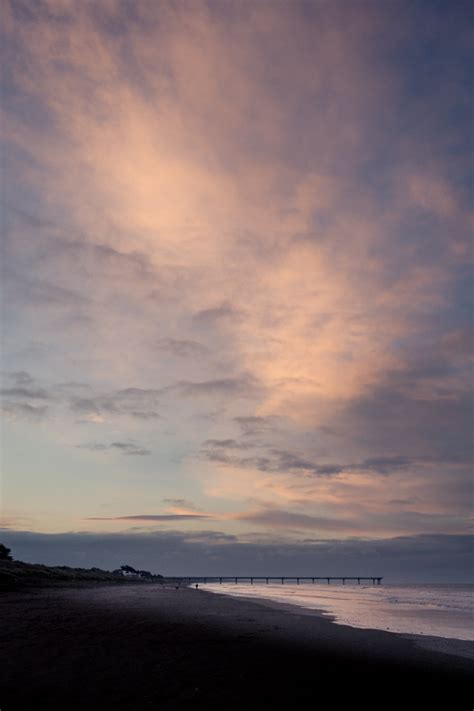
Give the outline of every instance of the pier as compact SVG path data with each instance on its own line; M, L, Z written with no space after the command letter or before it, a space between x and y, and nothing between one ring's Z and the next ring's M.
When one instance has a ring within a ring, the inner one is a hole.
M211 583L236 583L243 582L252 584L257 583L261 583L278 582L282 584L286 582L295 582L298 584L305 582L326 581L329 585L331 581L340 582L345 585L347 581L357 581L358 586L363 581L372 581L373 585L380 585L384 576L180 576L167 578L169 581L187 584L191 584L200 583L204 584Z

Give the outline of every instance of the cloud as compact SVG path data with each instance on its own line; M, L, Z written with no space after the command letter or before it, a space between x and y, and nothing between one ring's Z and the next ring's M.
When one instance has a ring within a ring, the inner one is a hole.
M7 417L14 419L23 419L34 422L43 420L48 414L48 406L34 406L27 403L11 402L6 401L1 404L1 409Z
M430 530L434 533L470 534L471 526L461 521L455 516L436 513L426 513L417 509L391 512L387 510L383 515L376 511L367 511L365 521L361 516L354 517L339 507L332 517L313 515L299 512L280 509L273 506L267 506L259 509L240 513L235 515L235 520L252 523L264 527L271 532L280 529L288 533L298 531L316 531L322 536L329 532L340 532L341 535L366 536L369 530L373 536L409 531L412 535Z
M358 526L354 520L332 519L325 517L312 516L305 514L274 509L263 509L261 510L239 514L237 517L239 521L244 521L274 528L282 528L287 530L296 529L326 531L337 531L354 533Z
M403 469L409 469L418 463L414 460L403 456L375 456L367 458L360 462L338 463L319 463L295 453L245 441L241 442L232 439L218 440L210 439L203 443L202 453L210 461L230 465L234 467L253 468L266 472L296 473L301 472L323 476L331 476L349 472L365 471L386 474ZM239 456L235 454L235 450L251 450L256 447L260 448L260 453L247 456Z
M272 543L259 541L256 535L253 541L240 542L230 535L217 531L190 532L174 531L157 531L149 533L73 533L45 534L26 531L3 531L1 541L11 549L15 559L50 565L91 566L113 569L125 563L166 575L342 575L382 575L387 583L410 582L470 582L472 566L472 536L438 535L402 536L389 539L376 539L369 541L357 538L346 540L336 538L324 541L310 538L298 544L280 540Z
M112 448L117 449L121 451L127 455L134 455L143 456L150 455L151 451L141 446L136 445L132 443L126 442L114 442L109 445L111 449Z
M368 510L386 515L388 506L410 507L426 530L440 523L434 516L464 516L469 467L472 375L468 278L470 248L469 155L468 33L463 8L404 4L402 12L390 3L248 3L238 8L201 2L190 8L172 2L140 3L131 15L127 3L105 3L98 12L90 3L26 3L5 2L2 45L7 62L3 125L5 142L4 239L2 274L5 278L3 359L13 373L3 392L12 431L41 421L24 453L7 443L32 497L59 490L52 473L39 476L36 467L59 456L66 437L98 451L147 454L146 448L121 440L152 442L179 486L189 487L198 502L211 496L214 509L226 509L228 496L239 511L249 494L273 501L283 511L332 521L346 508L363 521ZM112 463L104 458L96 475L98 488L109 486ZM83 458L78 450L70 449L72 472ZM72 499L63 508L73 519L77 512ZM145 506L153 482L138 493ZM308 510L292 511L300 499L308 501ZM18 507L26 496L17 488ZM400 513L403 525L416 525Z
M153 515L139 514L141 515L136 515L113 517L90 517L85 520L104 521L142 521L155 522L167 521L200 519L205 518L211 518L205 514L163 514Z
M35 389L24 387L18 387L4 388L0 389L0 394L7 397L11 397L21 399L49 399L50 395L44 390L40 389Z
M17 372L5 373L5 374L8 379L12 381L18 386L24 386L22 387L31 386L34 384L34 380L29 372L23 371L15 371Z
M204 357L210 352L206 347L197 341L182 339L166 338L168 339L161 339L157 344L158 349L169 353L174 356L183 358Z
M396 442L399 452L395 457L418 459L436 460L440 462L469 462L472 457L472 445L469 421L473 398L469 391L457 392L451 389L446 393L431 393L429 397L403 390L389 378L386 382L360 398L356 398L345 408L339 410L335 425L344 430L351 439L359 438L369 447L391 450Z
M151 455L151 450L131 442L121 442L113 442L109 444L95 443L89 443L77 445L78 448L97 452L118 450L125 455L130 456L146 456Z
M107 415L125 416L141 420L156 420L162 417L156 409L160 403L160 397L167 392L166 388L159 389L130 387L119 389L111 392L95 393L90 383L72 382L53 383L46 386L40 386L35 378L28 373L5 373L6 380L14 383L0 389L0 394L12 401L25 404L29 400L35 401L40 400L50 401L48 407L59 409L66 407L73 415L80 415L85 417Z
M214 449L246 449L247 445L239 442L233 439L225 439L221 440L215 439L209 439L204 442L202 446L207 447Z
M197 509L196 505L192 502L186 499L180 498L163 498L163 502L177 508L188 509Z
M385 457L380 456L366 459L359 467L365 470L374 471L378 473L385 474L402 469L406 469L411 466L414 462L406 457L400 456Z
M18 371L2 373L8 385L0 389L1 400L0 409L10 421L22 421L34 423L43 422L49 417L55 398L54 393L48 389L39 386L34 378L27 371ZM38 401L47 401L48 404L38 404Z
M163 393L163 390L128 387L114 392L86 397L78 397L73 395L70 400L70 408L73 413L79 415L121 415L139 419L160 419L161 417L157 410L160 403L160 397Z
M244 436L251 436L260 435L268 432L278 426L279 418L273 417L249 416L239 416L234 418L240 427Z
M241 310L230 304L223 304L219 306L211 308L203 309L195 313L193 318L200 327L210 325L214 325L220 322L229 320L234 321L243 318Z
M77 315L82 307L87 303L87 299L82 295L68 288L55 284L50 283L49 281L25 277L21 274L7 273L4 285L5 295L19 306L25 306L30 308L34 311L41 309L45 309L65 311L73 309Z
M49 412L51 403L54 399L54 395L46 389L38 386L34 378L27 371L18 371L14 372L4 372L3 375L9 385L0 389L0 394L2 397L1 409L7 417L13 420L22 420L36 422L44 420ZM51 401L48 405L38 404L38 401Z
M256 380L251 375L243 374L235 377L208 380L199 382L187 381L182 381L173 386L180 394L189 397L209 396L226 397L250 397L254 396L259 386Z

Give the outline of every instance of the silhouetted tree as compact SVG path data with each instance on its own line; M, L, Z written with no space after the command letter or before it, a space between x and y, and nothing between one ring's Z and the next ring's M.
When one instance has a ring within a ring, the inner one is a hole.
M12 556L10 555L11 549L2 544L0 544L0 560L12 560Z
M138 571L133 568L132 566L127 565L123 565L119 567L121 568L121 569L124 574L138 574Z

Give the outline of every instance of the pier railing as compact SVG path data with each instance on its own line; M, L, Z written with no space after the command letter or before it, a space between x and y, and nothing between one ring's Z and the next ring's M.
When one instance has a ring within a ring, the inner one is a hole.
M240 582L246 582L251 584L258 583L281 582L281 584L291 581L297 584L304 581L306 582L325 581L329 584L333 581L340 581L344 585L349 581L357 581L358 586L363 581L372 581L373 585L377 584L380 585L384 576L257 576L189 576L167 577L168 581L186 584L228 583L232 582L236 584Z

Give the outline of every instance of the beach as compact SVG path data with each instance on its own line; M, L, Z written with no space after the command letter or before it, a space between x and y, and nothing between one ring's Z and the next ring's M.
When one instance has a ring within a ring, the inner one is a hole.
M472 709L472 659L423 648L401 635L334 624L329 618L295 609L286 609L268 602L237 599L192 588L155 585L131 586L102 585L73 588L39 589L1 594L2 620L0 631L0 708L4 711L36 709L82 709L90 706L127 711L146 709L181 709L195 707L230 709L295 708L300 704L340 708L347 704L372 708L395 702L459 709Z

